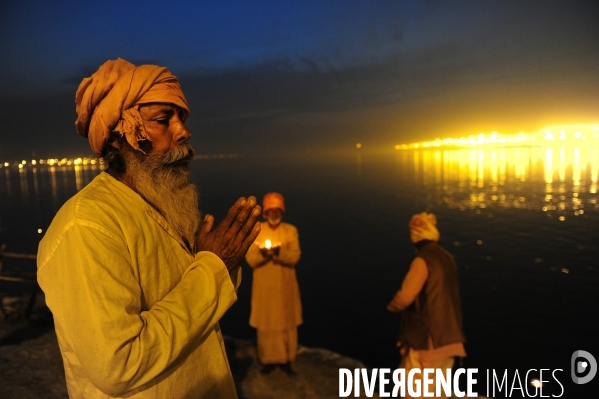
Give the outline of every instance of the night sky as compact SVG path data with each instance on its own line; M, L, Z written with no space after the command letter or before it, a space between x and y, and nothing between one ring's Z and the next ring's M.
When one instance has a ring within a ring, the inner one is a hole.
M192 109L188 123L193 135L191 142L199 153L239 152L308 151L325 148L354 148L358 141L366 148L390 148L399 143L496 131L503 133L530 132L552 124L599 122L599 4L595 1L340 1L182 1L178 2L158 1L3 1L0 7L0 161L34 157L82 156L91 154L86 140L76 134L74 97L78 84L108 59L123 58L135 64L150 63L168 67L179 79Z

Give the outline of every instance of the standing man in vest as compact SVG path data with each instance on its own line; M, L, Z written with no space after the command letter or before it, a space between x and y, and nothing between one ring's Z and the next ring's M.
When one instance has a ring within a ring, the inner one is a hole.
M301 254L297 230L293 225L281 222L285 209L284 198L280 193L272 192L265 195L263 201L263 212L267 221L262 223L261 232L246 254L246 261L254 269L252 289L250 325L257 329L258 359L263 366L262 373L268 374L278 367L291 376L295 374L291 366L296 356L298 336L296 327L302 323L302 309L295 268Z
M406 376L413 368L439 368L444 371L453 367L455 356L462 357L466 356L463 344L465 340L462 325L462 318L457 267L451 254L437 244L440 234L436 227L436 218L434 214L424 212L413 216L409 224L411 241L415 245L417 252L403 281L401 288L387 305L387 309L392 312L403 312L398 346L403 357L400 368L406 368ZM429 385L428 392L435 392L434 379L433 384ZM422 380L422 373L416 375Z

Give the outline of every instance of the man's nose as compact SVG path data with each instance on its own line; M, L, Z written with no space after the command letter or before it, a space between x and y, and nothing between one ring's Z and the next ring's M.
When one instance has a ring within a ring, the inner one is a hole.
M184 143L191 137L191 134L189 130L182 121L178 121L173 127L174 129L173 136L173 140L179 144L183 144Z

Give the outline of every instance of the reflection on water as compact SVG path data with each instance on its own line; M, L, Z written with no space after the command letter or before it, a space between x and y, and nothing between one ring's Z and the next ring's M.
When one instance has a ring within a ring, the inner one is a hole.
M36 197L38 197L40 193L39 183L38 174L38 169L34 167L32 171L33 171L33 176L34 192Z
M56 167L52 166L48 169L49 171L51 180L52 194L53 199L56 204L57 201L57 186L56 171Z
M591 347L599 332L589 315L597 314L599 303L596 227L599 220L597 205L597 152L595 148L564 147L457 150L436 149L395 151L383 154L358 151L335 156L293 158L289 157L205 157L189 165L200 189L202 210L222 220L229 206L241 195L260 195L273 190L284 192L288 206L286 219L297 226L301 236L302 256L298 269L305 318L299 341L306 346L323 347L361 360L372 367L396 367L398 359L395 344L398 320L387 313L383 304L398 288L414 253L406 226L412 214L428 209L438 215L442 243L458 260L468 346L467 367L493 368L504 367L562 367L574 350ZM35 253L38 242L60 206L104 168L91 165L44 165L0 169L0 240L16 252ZM255 331L248 325L252 271L246 267L237 302L222 319L222 330L243 339L255 338Z
M467 209L494 207L535 209L557 214L562 221L568 215L578 216L590 209L599 209L597 194L597 182L599 167L598 147L526 147L520 148L455 149L440 150L440 149L400 151L397 159L402 168L411 167L414 172L414 178L437 195L437 199L452 208Z
M76 185L77 191L81 190L83 187L85 183L84 182L83 171L81 166L78 165L73 168L75 169Z
M24 205L29 207L29 197L28 180L26 170L22 169L19 169L20 184L20 188Z
M99 163L89 164L82 165L35 164L2 166L0 177L0 242L15 250L31 253L35 251L39 239L49 224L55 213L61 205L93 179L99 173L104 169L104 165Z
M10 174L8 169L6 169L4 170L5 180L5 188L7 197L12 195L12 192L10 180Z
M41 192L46 192L46 186L49 182L52 199L56 203L65 201L64 193L67 198L83 188L87 184L105 167L102 163L84 165L47 166L24 168L3 168L4 172L0 177L0 195L6 200L10 198L21 201L27 206L30 200L39 197ZM13 193L12 186L18 177L20 189L18 193ZM14 199L13 195L19 197Z

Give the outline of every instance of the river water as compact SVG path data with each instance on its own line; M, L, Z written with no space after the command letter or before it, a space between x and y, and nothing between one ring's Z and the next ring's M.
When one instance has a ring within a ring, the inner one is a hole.
M406 227L412 214L427 211L437 214L441 245L455 255L459 270L468 356L462 366L479 368L481 382L484 370L564 369L558 376L562 385L570 382L570 356L579 348L597 354L599 295L599 196L597 192L598 148L528 148L404 151L372 153L358 151L340 154L309 153L293 157L245 155L202 156L191 163L195 183L200 187L202 211L214 214L219 221L238 196L254 195L260 198L269 190L284 193L288 210L284 219L298 227L302 254L297 270L304 309L304 323L299 330L299 343L311 347L323 347L361 360L369 367L396 367L400 359L394 348L400 317L386 312L385 304L399 287L414 253ZM98 165L54 166L30 164L20 169L14 166L0 168L0 243L6 243L8 251L35 253L38 242L61 204L102 170ZM239 300L220 322L224 334L240 338L254 339L255 331L248 326L252 271L245 266Z

